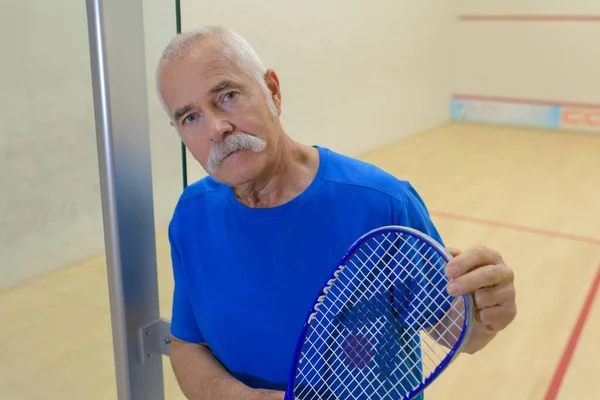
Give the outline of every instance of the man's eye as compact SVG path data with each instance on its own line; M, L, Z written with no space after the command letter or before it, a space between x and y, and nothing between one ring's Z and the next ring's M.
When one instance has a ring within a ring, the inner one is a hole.
M194 122L198 117L197 113L193 113L189 115L184 119L184 123L187 123Z
M227 101L231 100L238 94L234 92L230 92L226 94L225 93L224 99Z

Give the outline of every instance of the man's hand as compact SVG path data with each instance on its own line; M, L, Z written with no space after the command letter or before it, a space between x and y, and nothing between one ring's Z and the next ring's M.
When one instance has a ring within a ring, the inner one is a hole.
M514 319L516 315L516 294L514 284L514 273L504 262L501 256L497 251L482 247L476 247L462 253L455 249L447 249L454 258L446 265L446 273L450 279L447 290L450 295L457 296L469 293L473 294L475 325L472 331L471 338L464 351L472 354L479 350L489 343L496 333L506 328Z
M280 391L261 389L254 389L253 391L253 395L251 399L252 400L283 400L285 396L285 392L284 391Z

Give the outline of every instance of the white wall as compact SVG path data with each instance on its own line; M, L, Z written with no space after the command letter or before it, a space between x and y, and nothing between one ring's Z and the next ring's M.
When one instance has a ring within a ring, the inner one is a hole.
M205 24L224 24L232 27L244 35L255 48L267 66L275 69L279 73L283 94L283 120L289 134L303 142L320 144L351 155L356 155L407 135L431 128L447 121L452 77L451 64L453 53L452 33L456 22L456 2L451 0L361 0L341 2L337 0L302 0L290 1L270 0L250 1L242 0L214 1L211 5L193 0L182 0L183 30Z
M227 24L244 34L255 47L268 65L278 70L283 88L285 125L294 137L308 143L317 143L351 155L356 155L402 137L447 122L450 95L452 46L451 34L456 18L454 3L446 0L423 0L419 1L379 0L340 3L336 0L282 1L184 1L182 5L184 30L202 24ZM0 7L1 61L0 67L0 285L1 289L102 253L104 248L89 60L85 2L32 0L28 1L4 0ZM172 2L145 0L149 103L152 149L155 215L157 229L165 229L181 189L180 150L178 138L171 129L154 93L154 67L161 50L175 32L175 16ZM198 166L190 159L190 181L204 175Z
M496 15L500 14L505 15L541 14L548 15L573 15L600 14L600 3L596 0L574 0L572 1L558 0L459 0L459 14L483 14L487 15L491 14Z
M458 25L456 41L456 72L453 89L455 93L557 101L600 104L600 85L597 80L600 69L600 47L597 42L600 37L600 20L581 22L553 21L461 21ZM569 2L561 0L460 0L460 15L578 15L600 15L600 2L596 0L574 0Z
M0 51L3 56L0 68L0 290L39 275L103 253L104 245L89 56L85 2L64 0L3 1L0 6ZM153 95L153 81L149 79L154 192L157 227L164 228L181 188L179 143L170 130ZM148 60L153 62L166 42L175 31L175 14L170 4L157 0L147 0L145 11ZM155 67L148 65L151 73Z

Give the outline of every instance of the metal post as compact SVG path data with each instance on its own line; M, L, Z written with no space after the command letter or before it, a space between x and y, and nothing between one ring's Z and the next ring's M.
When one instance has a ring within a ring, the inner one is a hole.
M163 400L164 396L161 353L167 353L162 344L167 343L168 323L160 319L157 276L148 112L147 99L142 0L86 0L87 7L90 50L104 228L118 398L122 400Z

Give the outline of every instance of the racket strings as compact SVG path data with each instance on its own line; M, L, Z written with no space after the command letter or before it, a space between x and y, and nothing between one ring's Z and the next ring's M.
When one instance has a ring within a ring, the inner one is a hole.
M394 258L387 263L395 262L402 266L400 273L392 268L392 280L397 283L404 276L414 276L419 273L427 285L419 285L419 292L415 293L415 298L424 297L425 301L421 303L424 309L419 313L418 317L423 317L427 315L439 315L441 310L445 315L449 313L439 304L452 297L445 292L445 287L448 281L443 271L445 263L427 243L415 240L410 241L411 237L402 237L401 245L391 241L388 234L384 236L383 241L378 247L384 249L386 255ZM458 339L463 322L460 318L446 318L445 324L437 324L436 327L439 334L439 340L444 346L452 347ZM464 310L464 303L455 300L450 306L450 311L461 317ZM368 243L364 245L372 255L369 256L364 249L359 250L367 257L371 257L378 252L374 249ZM433 274L422 273L425 266L434 266L434 268L428 268ZM443 285L437 284L433 281L442 278ZM451 336L454 342L446 341L447 335ZM422 330L426 327L422 323L417 329ZM368 265L368 261L362 263L362 267ZM425 258L417 262L416 257ZM410 254L408 250L412 252L411 258L406 254ZM367 278L363 274L362 279ZM404 300L408 300L405 294ZM391 249L395 250L392 255ZM444 330L439 332L440 327Z
M447 278L444 273L444 260L426 243L410 235L390 233L371 238L353 256L323 301L306 337L296 375L295 398L302 400L319 399L400 398L413 390L438 368L458 340L464 321L460 301L454 300L446 293Z

